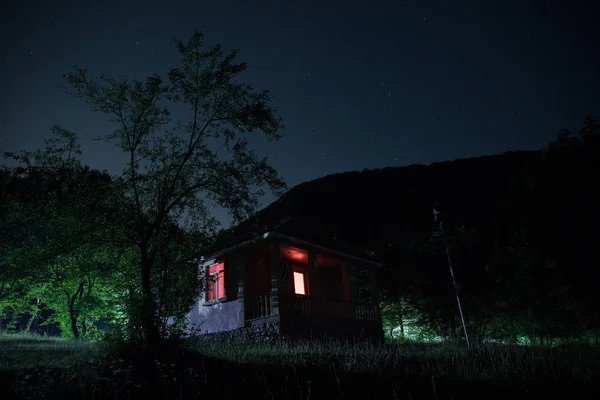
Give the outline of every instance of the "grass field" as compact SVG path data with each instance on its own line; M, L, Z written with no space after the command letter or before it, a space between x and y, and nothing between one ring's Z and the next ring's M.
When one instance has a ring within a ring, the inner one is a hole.
M208 399L260 398L265 399L366 399L559 398L600 398L600 351L596 348L580 346L550 348L536 347L489 345L468 351L460 346L449 344L400 343L377 346L363 343L356 344L335 342L287 343L168 343L155 354L142 347L121 343L96 343L44 338L33 336L0 334L0 388L5 398L57 399L62 398L126 399L141 398Z
M87 353L91 350L93 343L88 341L79 341L55 338L51 338L24 334L5 334L0 333L0 370L21 370L38 366L55 367L67 366L79 360L82 354Z

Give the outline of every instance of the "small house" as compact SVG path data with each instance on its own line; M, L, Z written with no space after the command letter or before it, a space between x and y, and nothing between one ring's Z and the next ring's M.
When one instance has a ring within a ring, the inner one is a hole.
M334 238L324 237L291 217L271 225L258 235L249 233L235 237L201 258L200 273L205 275L206 289L187 316L189 331L200 328L200 335L256 327L267 324L278 327L278 334L294 337L326 335L330 337L365 337L378 340L384 337L378 300L378 292L375 271L380 264Z

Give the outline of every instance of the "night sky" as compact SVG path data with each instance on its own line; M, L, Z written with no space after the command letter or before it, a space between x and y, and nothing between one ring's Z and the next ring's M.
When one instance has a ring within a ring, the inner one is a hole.
M270 89L286 126L283 140L273 143L255 139L251 144L277 168L290 187L331 173L432 162L519 150L539 149L547 145L564 126L578 131L585 115L600 117L600 33L594 27L599 9L583 9L584 1L481 1L379 1L281 0L111 1L4 1L0 7L0 133L4 150L33 149L42 146L52 124L57 123L80 134L86 164L118 173L123 165L118 153L108 145L92 141L113 126L105 115L92 113L80 101L61 92L62 74L76 65L117 78L142 78L156 72L163 75L180 60L171 38L188 39L195 28L204 32L207 44L221 43L225 49L240 48L239 60L250 64L244 79L255 87Z

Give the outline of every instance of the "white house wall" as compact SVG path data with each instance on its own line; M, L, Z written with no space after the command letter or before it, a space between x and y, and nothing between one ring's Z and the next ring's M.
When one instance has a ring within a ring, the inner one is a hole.
M205 334L233 330L239 328L240 304L238 300L229 301L221 303L217 303L210 306L204 306L205 299L200 299L192 310L187 315L187 332L190 333L199 328L201 331L196 333Z
M216 303L208 306L204 306L205 301L205 293L202 294L192 309L187 315L187 333L206 334L233 330L239 328L240 309L241 309L240 303L237 299L237 284L236 273L240 263L243 263L243 257L241 252L232 252L232 254L227 255L225 259L225 285L227 297L231 299L220 303ZM217 259L210 259L199 264L199 275L206 275L206 267L216 263Z

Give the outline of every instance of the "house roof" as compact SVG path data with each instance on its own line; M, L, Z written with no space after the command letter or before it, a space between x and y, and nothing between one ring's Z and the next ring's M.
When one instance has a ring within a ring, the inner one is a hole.
M234 248L271 236L282 236L305 244L317 246L327 250L363 260L373 264L380 264L378 261L363 252L348 244L340 240L325 234L321 231L292 217L286 217L261 227L254 224L243 224L235 228L230 229L223 234L221 239L217 239L214 245L207 249L206 254L214 255L226 253Z

